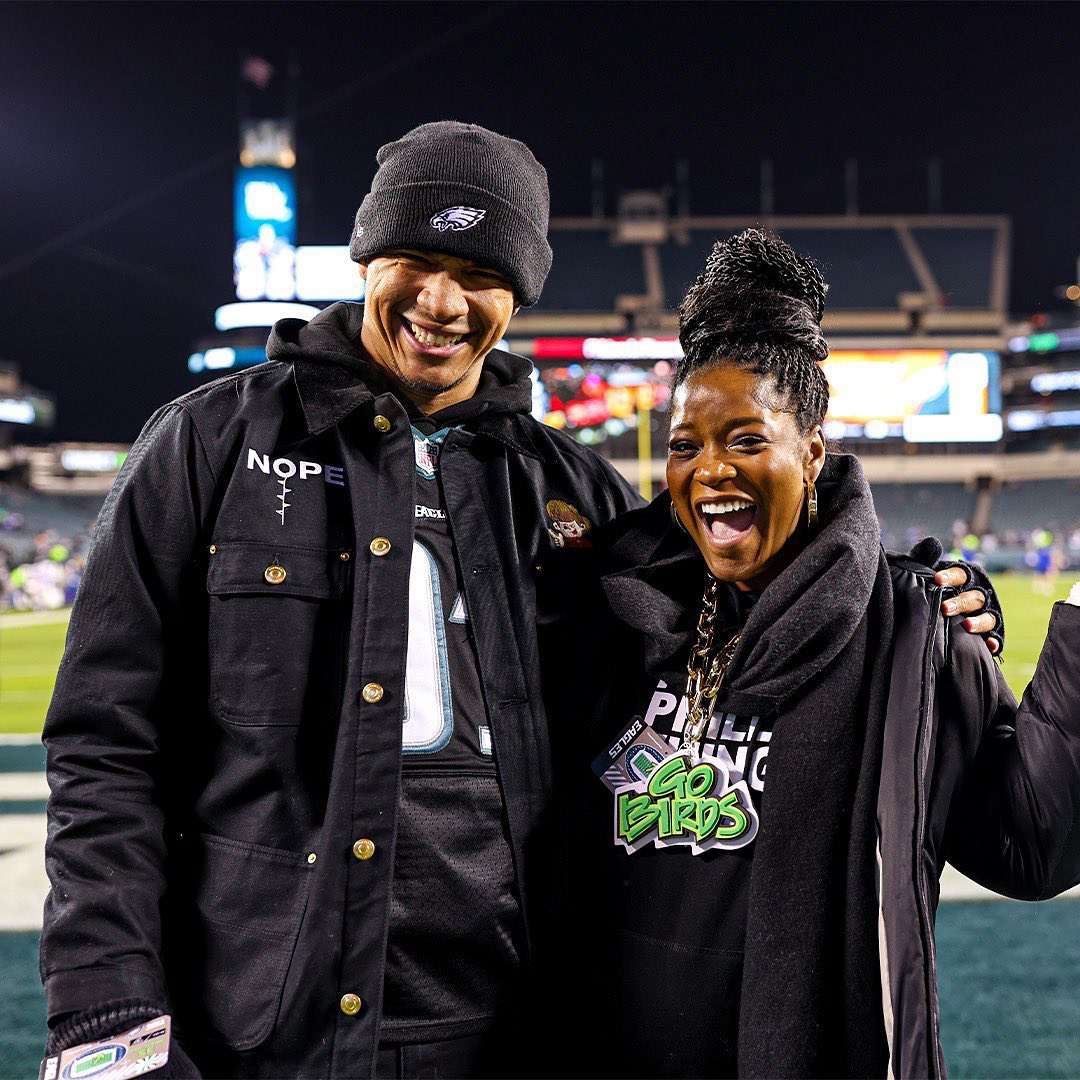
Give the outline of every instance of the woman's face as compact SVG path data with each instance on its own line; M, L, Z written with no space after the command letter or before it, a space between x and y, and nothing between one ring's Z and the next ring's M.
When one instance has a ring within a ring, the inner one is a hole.
M723 361L695 372L674 393L666 477L675 509L714 577L760 590L791 560L798 547L784 548L799 526L806 480L816 480L824 461L824 443L819 427L807 435L800 432L794 414L770 408L767 403L784 404L772 376L762 376Z

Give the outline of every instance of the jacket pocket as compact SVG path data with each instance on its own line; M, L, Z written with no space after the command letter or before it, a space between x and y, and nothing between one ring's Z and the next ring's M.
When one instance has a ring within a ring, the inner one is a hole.
M350 564L339 549L306 548L245 542L218 545L210 558L207 582L209 597L208 634L209 694L213 714L232 724L298 725L306 714L332 708L340 677L341 656L347 634L343 602Z
M306 907L313 869L306 854L205 835L193 855L189 873L194 884L189 927L184 940L186 969L190 972L189 1003L209 1039L239 1051L251 1050L265 1041L276 1025L285 981Z

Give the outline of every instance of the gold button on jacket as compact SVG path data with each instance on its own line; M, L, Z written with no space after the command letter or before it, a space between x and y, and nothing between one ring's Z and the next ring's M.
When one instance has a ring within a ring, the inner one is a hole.
M359 1012L362 1006L362 1001L360 997L352 993L346 993L341 997L339 1005L342 1012L347 1015L352 1016Z
M375 845L373 841L367 838L360 838L354 844L352 850L354 855L358 860L365 861L371 858L375 852Z
M384 692L383 687L379 684L375 682L367 683L363 688L362 693L363 700L369 703L377 703L382 699Z
M264 571L264 577L267 582L272 585L279 585L286 579L287 573L284 567L278 564L270 564Z
M382 415L376 415L373 421L373 425L378 432L383 433L390 431L392 425L389 419Z
M369 549L374 556L383 556L390 552L392 546L390 541L384 537L376 537L370 542Z

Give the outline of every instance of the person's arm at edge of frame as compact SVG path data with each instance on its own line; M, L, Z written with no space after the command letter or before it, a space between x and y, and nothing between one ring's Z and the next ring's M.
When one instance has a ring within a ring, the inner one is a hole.
M1075 589L1068 600L1053 604L1048 631L1036 669L1018 706L997 665L991 662L986 652L954 639L946 677L953 679L958 701L969 704L976 695L986 716L981 743L952 804L947 825L946 856L956 868L992 890L1020 899L1033 900L1051 898L1080 881L1080 831L1075 826L1080 810L1080 591Z
M46 901L41 946L41 973L46 991L50 1027L47 1054L115 1034L170 1010L161 955L160 907L165 887L165 815L162 803L161 702L166 690L166 655L187 588L196 588L191 576L214 476L192 420L182 405L159 408L144 427L100 512L86 571L74 606L64 654L43 732L50 790L45 858L51 889ZM163 1076L198 1076L196 1071L174 1040Z
M981 635L990 653L1000 658L1005 645L1005 622L999 599L988 576L979 565L962 561L940 560L934 564L936 584L955 590L957 594L944 601L942 605L943 614L947 617L958 614L966 615L962 625L967 632Z

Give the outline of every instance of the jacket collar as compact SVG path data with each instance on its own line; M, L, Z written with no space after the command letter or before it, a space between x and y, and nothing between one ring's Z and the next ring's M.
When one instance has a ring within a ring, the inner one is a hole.
M358 369L298 357L292 360L293 377L309 434L318 435L341 423L359 408L387 395L392 397L405 414L410 410L397 396L392 385L373 371L363 372ZM517 453L550 463L558 458L548 441L537 437L534 424L520 414L500 412L486 417L481 410L467 426L475 435L484 437L507 447Z
M317 435L340 423L360 406L373 401L376 395L369 384L377 379L373 371L362 372L356 368L296 357L292 359L293 377L303 411L308 432L312 435Z
M272 329L267 348L269 358L290 363L308 433L315 436L340 423L361 407L388 395L405 414L414 415L414 408L399 395L397 385L359 349L364 310L361 304L337 303L326 309L309 322L291 319L281 320ZM468 424L472 431L506 445L518 453L548 459L547 442L536 437L533 424L522 421L530 409L532 393L530 378L532 366L528 359L500 350L492 350L484 360L484 369L474 397L433 415L448 425ZM393 408L388 400L380 408Z

